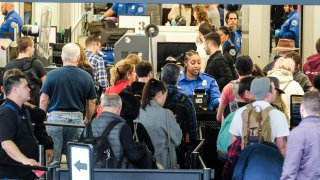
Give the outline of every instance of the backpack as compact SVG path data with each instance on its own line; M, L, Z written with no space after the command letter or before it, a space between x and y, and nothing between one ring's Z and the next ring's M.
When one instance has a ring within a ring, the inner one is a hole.
M172 97L178 93L178 91L173 91L172 93L168 93L167 99L165 103L164 107L172 111L176 119L176 121L179 125L182 131L183 136L181 142L181 143L176 149L177 158L177 162L180 166L182 168L189 168L190 166L190 155L192 151L189 147L192 147L192 143L190 143L190 139L188 131L188 119L187 121L188 115L188 111L186 107L185 108L185 103L188 98L185 94L180 94L180 95L177 100Z
M34 105L39 106L40 96L40 89L41 81L39 77L37 75L32 66L32 64L36 58L29 58L31 59L23 60L23 64L21 65L19 69L26 77L30 90L30 98L29 102Z
M228 159L227 158L228 150L228 146L230 145L230 141L231 139L229 131L235 112L231 112L224 120L221 126L217 139L217 145L218 157L224 160Z
M238 105L237 100L238 102L239 96L238 92L239 88L239 80L233 80L232 82L231 80L232 86L232 92L234 95L234 99L231 103L230 101L229 104L230 112L234 112L239 108Z
M173 93L168 93L167 99L165 103L164 107L172 111L175 117L177 122L182 130L183 136L183 142L189 142L188 125L187 117L188 113L186 106L185 108L185 103L188 98L185 94L181 94L176 101L173 97L175 94L179 92L174 91Z
M269 112L274 109L276 109L272 106L270 106L262 110L260 106L253 106L253 104L249 104L245 106L248 108L244 110L242 114L242 149L247 146L251 145L252 144L260 143L263 141L267 141L272 142L271 139L271 127L270 123ZM259 107L260 111L255 110Z
M121 163L122 157L118 162L116 157L112 148L112 146L108 139L108 136L112 129L119 123L121 122L118 121L112 121L105 129L101 135L100 137L93 137L92 128L91 123L88 123L87 126L82 133L80 137L79 141L88 144L92 144L93 146L94 164L94 168L119 168L121 167Z

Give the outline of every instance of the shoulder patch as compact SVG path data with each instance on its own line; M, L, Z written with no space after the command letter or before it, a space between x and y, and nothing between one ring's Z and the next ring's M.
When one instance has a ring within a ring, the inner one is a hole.
M297 20L292 20L291 25L293 26L297 26L298 23Z
M143 11L143 7L139 7L137 11L140 13L144 12Z
M207 86L207 80L203 80L202 82L202 86Z
M232 56L235 56L236 54L236 50L232 48L232 49L229 50L229 54Z

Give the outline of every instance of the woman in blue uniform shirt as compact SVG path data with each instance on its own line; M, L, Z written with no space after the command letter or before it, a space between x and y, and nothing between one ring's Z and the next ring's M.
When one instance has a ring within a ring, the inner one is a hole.
M218 106L220 100L221 94L219 90L219 88L214 78L211 76L207 74L200 72L201 64L201 59L199 55L196 51L191 50L187 52L186 51L185 60L185 71L181 73L179 78L178 85L178 90L183 93L185 93L188 97L192 99L194 90L197 89L205 89L207 97L208 109L212 110Z

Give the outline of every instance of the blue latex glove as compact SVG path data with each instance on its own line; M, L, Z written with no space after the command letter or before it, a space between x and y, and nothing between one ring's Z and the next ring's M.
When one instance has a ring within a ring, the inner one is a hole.
M105 17L101 16L97 18L97 21L103 21L105 19L103 18Z
M276 29L278 30L275 30L275 37L279 37L280 33L280 29Z

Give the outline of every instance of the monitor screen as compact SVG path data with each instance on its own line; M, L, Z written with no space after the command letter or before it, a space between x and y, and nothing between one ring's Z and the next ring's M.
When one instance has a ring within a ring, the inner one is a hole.
M160 66L164 63L161 63L164 61L170 56L174 58L176 58L181 55L182 55L188 51L191 50L196 50L197 48L195 43L193 42L158 42L157 45L157 71L160 72L162 67Z
M301 120L300 109L301 101L303 96L301 95L291 95L290 102L291 111L290 114L291 118L290 123L290 129L292 129L297 126L298 126L302 119Z

